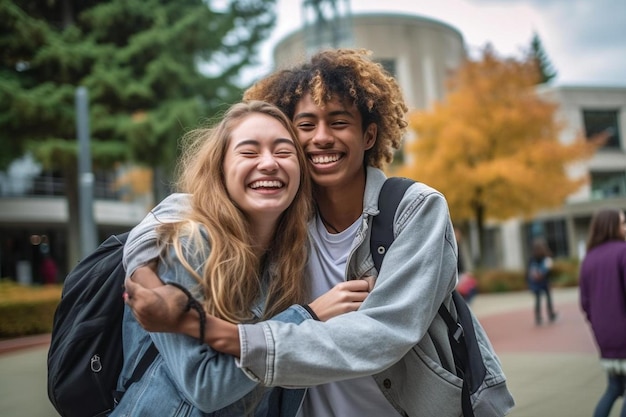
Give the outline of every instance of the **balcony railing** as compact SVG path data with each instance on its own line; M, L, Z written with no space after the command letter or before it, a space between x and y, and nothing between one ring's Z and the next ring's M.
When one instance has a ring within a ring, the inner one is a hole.
M62 178L44 175L30 178L0 176L0 197L60 197L65 196L65 184ZM94 183L94 187L93 191L95 199L116 200L121 200L122 190L116 190L113 186L113 182L107 179L96 177Z

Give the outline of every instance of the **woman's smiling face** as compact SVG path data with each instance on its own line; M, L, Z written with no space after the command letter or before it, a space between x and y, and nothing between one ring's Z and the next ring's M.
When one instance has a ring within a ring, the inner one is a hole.
M244 117L232 131L223 165L225 184L229 195L238 207L252 220L260 216L259 219L265 221L274 221L287 209L292 202L300 186L300 170L294 141L289 132L279 121L265 114L254 113Z

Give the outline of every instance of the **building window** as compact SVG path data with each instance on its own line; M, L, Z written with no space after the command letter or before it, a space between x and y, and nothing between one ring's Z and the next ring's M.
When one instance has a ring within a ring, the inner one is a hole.
M593 199L601 199L618 197L622 197L626 196L626 171L616 171L610 172L591 172L591 189Z
M501 263L502 255L501 251L502 247L501 241L502 237L501 229L497 228L485 228L483 235L483 248L482 263L484 267L497 268Z
M552 253L553 257L569 257L569 246L567 236L567 232L565 219L556 219L543 221L538 220L528 224L525 227L525 235L527 258L531 257L531 248L533 240L537 238L544 238L546 241Z
M618 149L621 148L618 121L618 110L583 110L583 120L587 139L590 138L597 134L605 132L610 134L608 140L604 146L604 148Z

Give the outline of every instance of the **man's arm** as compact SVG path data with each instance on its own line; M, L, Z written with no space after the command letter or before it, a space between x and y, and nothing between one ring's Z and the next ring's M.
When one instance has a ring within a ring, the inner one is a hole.
M150 265L138 268L125 282L125 301L142 327L151 332L164 332L179 333L198 338L200 334L200 320L197 312L192 309L186 311L187 297L182 291L174 286L164 284ZM358 309L371 288L372 279L343 282L309 304L317 320L325 321L335 316ZM236 325L206 314L205 335L204 342L217 351L240 357L240 346L239 331ZM304 307L294 306L273 318L273 320L289 322L301 322L298 317L311 318Z
M297 325L269 321L253 325L240 325L241 351L240 364L251 377L271 386L310 386L345 379L374 374L387 368L402 358L426 333L441 304L456 285L456 244L446 202L441 194L421 184L416 184L410 188L400 205L395 228L397 236L386 255L374 288L358 311L341 315L323 323L310 320Z

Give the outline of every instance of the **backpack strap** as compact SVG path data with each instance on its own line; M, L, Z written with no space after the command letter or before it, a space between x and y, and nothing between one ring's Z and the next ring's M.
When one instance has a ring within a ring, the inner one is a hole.
M393 228L393 222L396 210L406 191L415 182L409 178L396 177L391 177L385 181L379 195L378 202L379 214L373 218L371 235L370 240L370 250L375 264L375 268L379 271L385 254L394 239Z
M130 378L125 382L123 391L114 391L113 395L114 397L115 404L118 404L124 394L134 382L136 382L140 380L145 372L152 363L158 354L159 353L154 343L152 342L144 354L135 368Z
M133 373L129 379L124 385L125 391L129 388L131 384L141 379L143 375L147 369L155 359L158 353L158 351L154 343L151 343L149 347L146 351L137 365L134 370Z
M462 392L462 408L464 417L474 417L471 401L471 394L475 392L481 384L486 374L486 369L483 362L477 342L469 308L460 294L456 290L452 292L452 298L458 313L459 321L454 320L451 314L444 305L440 305L438 312L445 322L448 328L449 338L454 359L457 375L463 379Z
M470 396L480 385L485 376L486 371L477 342L469 308L456 289L451 295L459 316L459 321L455 320L443 304L439 308L438 312L447 325L451 347L458 375L463 379L462 394L462 409L464 417L474 417ZM380 213L373 218L370 242L370 248L376 269L380 271L383 258L394 239L393 228L393 220L398 206L409 186L415 182L411 179L399 177L391 177L386 180L379 195L378 206Z

